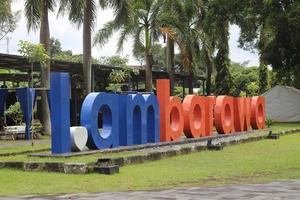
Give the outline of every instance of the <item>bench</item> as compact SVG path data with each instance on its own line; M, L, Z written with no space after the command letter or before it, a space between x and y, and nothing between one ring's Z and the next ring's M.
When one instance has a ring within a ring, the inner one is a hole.
M19 135L23 135L21 136L25 135L25 132L26 126L6 126L8 127L4 127L4 135L7 137L13 139L11 140L15 140Z

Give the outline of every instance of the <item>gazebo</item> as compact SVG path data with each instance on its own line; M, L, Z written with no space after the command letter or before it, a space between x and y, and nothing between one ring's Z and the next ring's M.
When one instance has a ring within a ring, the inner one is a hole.
M82 63L71 62L56 60L51 59L50 64L51 72L66 72L70 74L71 80L71 121L72 125L76 125L79 119L78 118L81 105L83 98L82 94L80 94L80 90L78 82L78 78L82 80L83 72ZM18 55L4 54L0 53L0 69L10 70L16 73L6 73L0 72L0 84L2 81L2 87L5 86L6 82L14 82L17 87L22 83L26 83L31 84L31 69L30 64L26 58ZM101 92L105 91L105 87L109 82L109 75L113 69L121 69L118 67L108 65L96 64L92 64L92 92ZM140 90L139 85L140 85L145 83L145 70L139 69L139 74L132 74L130 82L132 90L138 91ZM190 80L189 74L185 73L175 73L175 83L182 86L183 90L183 96L185 96L185 88L187 84ZM168 78L168 73L165 71L153 71L153 79L154 83L158 79ZM203 95L205 92L205 83L206 79L204 75L197 76L197 74L194 78L194 84L201 82L203 87ZM41 66L38 64L34 65L33 77L38 78ZM103 87L99 87L100 83ZM11 91L15 91L12 88Z

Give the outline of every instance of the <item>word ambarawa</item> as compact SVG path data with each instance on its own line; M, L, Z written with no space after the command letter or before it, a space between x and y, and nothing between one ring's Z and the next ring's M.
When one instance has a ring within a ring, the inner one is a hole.
M134 93L130 94L104 93L90 93L85 99L82 106L80 118L81 126L87 127L88 135L87 147L90 149L97 149L112 148L120 146L126 146L169 141L179 141L183 133L188 138L193 138L213 136L213 125L219 134L230 134L236 132L241 132L253 129L265 129L265 98L260 96L253 97L207 96L187 95L182 102L179 97L174 96L170 96L170 85L169 80L165 79L157 80L157 96L151 93L147 94ZM52 154L68 153L71 151L70 136L70 82L68 73L51 73L51 79L50 100L52 131ZM102 127L99 127L99 112L102 117Z

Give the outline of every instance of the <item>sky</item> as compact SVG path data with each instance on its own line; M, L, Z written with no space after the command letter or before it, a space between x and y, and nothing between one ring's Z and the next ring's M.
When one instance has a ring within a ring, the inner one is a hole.
M62 45L62 50L72 50L76 54L82 53L82 26L78 29L77 25L73 25L68 21L67 16L61 16L57 17L57 13L50 13L49 16L50 33L51 37L59 39ZM13 0L12 10L14 11L21 10L21 18L17 25L16 30L12 33L9 34L9 42L8 49L10 54L18 54L18 40L26 40L34 43L38 43L39 39L39 32L28 32L26 26L26 21L24 17L24 11L23 13L24 4L24 0ZM234 62L242 63L245 62L249 62L247 66L258 66L259 62L258 55L255 53L251 53L238 48L238 39L240 30L238 26L232 25L230 27L230 38L229 42L230 50L230 59ZM92 52L92 56L98 59L102 56L109 56L116 55L118 33L115 33L106 45L101 48L97 47L93 47ZM111 10L103 10L99 8L98 13L95 29L94 27L94 33L101 28L102 28L105 23L113 18L113 14ZM132 42L129 40L125 43L123 52L120 53L121 56L129 56L129 64L139 64L139 61L135 60L132 55L131 50L131 46ZM7 53L7 40L3 39L0 43L0 53Z

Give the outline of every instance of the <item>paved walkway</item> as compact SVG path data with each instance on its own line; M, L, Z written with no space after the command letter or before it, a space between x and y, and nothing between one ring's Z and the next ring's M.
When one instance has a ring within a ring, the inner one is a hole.
M235 199L244 200L242 199L260 200L267 199L265 200L274 199L279 200L283 199L294 200L300 200L300 180L292 180L290 181L275 182L266 184L253 184L237 185L217 187L197 187L181 189L173 189L158 191L147 191L125 192L116 192L96 193L66 194L68 195L49 196L45 197L37 196L12 197L8 198L0 198L1 199L46 199L44 200L53 199L78 199L82 200L103 199L115 200L130 199L139 200L141 199L146 200L150 199L155 200L161 199L168 200L178 199L182 200L189 199L199 199L203 200L210 199Z

